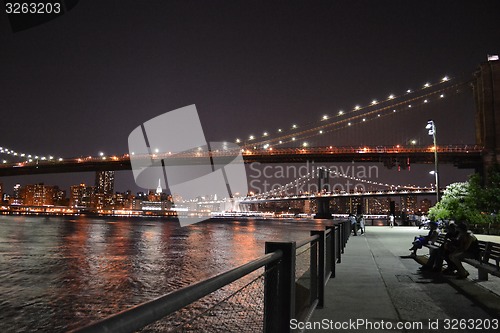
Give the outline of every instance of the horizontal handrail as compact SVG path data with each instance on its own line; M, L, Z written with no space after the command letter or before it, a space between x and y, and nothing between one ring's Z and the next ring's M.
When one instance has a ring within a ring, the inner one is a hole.
M309 243L313 242L317 240L319 240L319 235L313 235L301 241L297 242L296 243L296 248L302 247L303 246Z
M194 302L260 268L266 265L273 263L282 258L283 253L280 249L262 256L248 263L225 272L208 279L183 288L153 300L141 304L104 319L72 332L84 333L111 332L117 333L126 332L133 332L146 326Z

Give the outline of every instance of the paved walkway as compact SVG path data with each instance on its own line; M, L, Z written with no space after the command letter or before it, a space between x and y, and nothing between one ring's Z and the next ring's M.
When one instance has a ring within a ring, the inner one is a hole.
M409 257L409 249L414 236L426 232L414 227L368 227L365 235L350 238L342 258L342 263L337 266L337 276L329 281L326 287L326 299L324 308L315 310L310 320L311 324L328 323L322 328L306 330L308 332L338 331L345 332L446 332L445 325L454 325L453 320L472 320L467 323L476 329L456 329L448 332L492 332L497 330L478 329L478 325L486 325L500 318L500 311L496 312L490 308L486 310L479 302L490 297L486 303L491 302L500 308L500 297L492 292L500 285L500 280L494 276L490 278L490 291L472 280L459 281L458 285L453 286L450 282L454 277L447 279L436 273L427 273L423 275L417 270L420 266L413 258ZM470 289L467 298L462 291L459 284L467 285ZM355 326L350 323L364 320L366 324ZM397 329L397 324L406 325L407 329ZM472 279L474 270L469 269ZM428 251L422 248L423 253Z

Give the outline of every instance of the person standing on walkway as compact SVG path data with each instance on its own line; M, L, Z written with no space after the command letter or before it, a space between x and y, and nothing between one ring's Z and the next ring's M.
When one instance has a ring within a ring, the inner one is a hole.
M391 228L394 227L394 215L392 214L390 214L389 219L389 225Z
M362 234L364 234L365 230L365 223L364 218L362 214L360 214L358 219L360 227L361 233Z
M353 230L354 236L357 236L357 227L356 218L353 214L349 214L348 219L350 223L351 227L352 232Z

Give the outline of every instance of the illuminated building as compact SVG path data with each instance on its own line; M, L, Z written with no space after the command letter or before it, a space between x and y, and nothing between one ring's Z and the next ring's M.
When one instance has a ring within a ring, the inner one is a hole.
M432 205L432 201L426 198L420 201L420 208L421 213L426 214L427 214L429 210Z
M20 186L20 184L16 184L13 188L13 198L16 199L20 199L21 184Z
M401 211L410 214L414 214L418 209L417 205L418 201L416 196L402 196L400 197L401 207Z
M78 185L74 185L70 187L70 206L80 208L90 208L95 201L94 196L95 198L95 188L92 186L87 186L83 183Z
M53 186L45 185L42 183L38 184L31 185L31 184L21 188L20 195L24 205L29 206L48 206L54 205L54 197L55 187Z
M94 208L101 209L110 206L112 202L114 189L114 177L115 179L114 171L97 171L95 179L95 196L92 205Z

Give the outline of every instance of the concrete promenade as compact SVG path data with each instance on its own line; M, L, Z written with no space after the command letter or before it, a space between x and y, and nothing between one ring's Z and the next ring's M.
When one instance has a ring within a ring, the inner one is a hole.
M415 235L426 234L427 230L420 230L416 227L367 227L365 235L350 237L342 258L342 263L337 266L336 277L327 283L325 306L321 309L316 309L310 319L311 323L329 321L328 328L309 329L305 332L361 332L491 332L500 330L488 329L484 327L500 320L500 279L492 276L488 282L477 283L477 270L470 267L466 267L471 274L467 280L458 280L454 277L445 277L437 273L421 273L418 269L421 265L410 256L408 250ZM349 324L358 320L363 320L372 324L355 326ZM475 329L460 329L460 323L452 320L459 320ZM424 247L418 252L425 255L429 251ZM500 237L492 237L491 241L500 241ZM407 325L399 330L397 325ZM453 324L457 325L453 330Z

